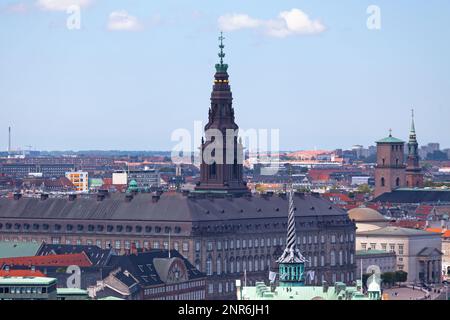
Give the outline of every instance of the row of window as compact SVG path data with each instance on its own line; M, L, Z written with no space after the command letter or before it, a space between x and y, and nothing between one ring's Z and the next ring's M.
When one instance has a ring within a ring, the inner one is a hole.
M234 281L227 281L225 282L213 283L209 283L208 286L208 294L214 294L214 292L216 292L220 294L225 293L230 293L234 292L235 288L235 284Z
M22 287L0 287L0 294L46 294L47 292L47 287L24 287L20 286Z
M269 254L267 257L261 256L262 257L255 256L230 258L228 262L226 258L224 261L221 257L216 258L215 265L211 256L206 259L204 272L209 276L213 275L214 271L218 275L225 273L239 273L245 270L249 272L253 272L264 271L266 266L269 268L273 259ZM330 250L330 265L334 266L338 265L343 266L347 264L354 264L354 254L340 249L336 255L336 250ZM319 256L317 255L306 257L308 267L326 267L326 258L324 253ZM195 264L200 271L200 262L198 259Z
M153 299L154 300L204 300L205 298L205 290L200 290L198 291L190 292L172 295L162 297Z
M281 237L277 238L275 237L273 238L247 239L225 240L221 240L215 241L216 248L217 250L240 249L264 247L264 246L268 247L286 244L286 237ZM315 236L310 235L310 236L297 237L297 244L318 244L320 239L320 243L325 244L327 236L323 235L313 235ZM330 235L330 243L336 243L338 242L343 243L354 242L354 234L346 234L342 234L338 236L334 235ZM210 240L211 241L207 241L207 251L214 251L214 241ZM201 250L201 241L196 241L195 247L195 251L198 252Z
M361 243L361 249L364 250L377 250L377 249L388 252L395 252L399 255L403 255L404 253L404 244L384 243L380 243L379 246L375 243L371 243L370 242L369 247L367 243ZM396 246L398 250L396 252Z
M145 289L144 292L145 295L151 295L164 293L168 292L177 291L204 286L206 281L202 280L198 280L200 281L195 281L184 283L174 285L164 286L153 288Z
M82 232L86 231L91 232L103 232L105 231L111 233L113 232L118 233L124 232L131 233L141 233L145 231L145 233L159 233L163 232L167 234L172 233L178 234L181 233L181 227L177 226L173 228L168 226L163 227L159 226L149 226L141 227L143 226L117 225L84 225L80 224L76 225L68 224L64 226L60 224L49 225L45 223L43 224L33 223L35 224L23 223L25 224L17 223L11 223L0 223L0 229L11 230L26 230L37 231L42 230L46 231L51 230L58 232L63 230L71 232L73 231Z

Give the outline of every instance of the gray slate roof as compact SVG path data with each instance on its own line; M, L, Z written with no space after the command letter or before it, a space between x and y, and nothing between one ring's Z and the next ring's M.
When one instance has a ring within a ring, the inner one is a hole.
M96 197L86 198L79 198L74 201L60 198L51 198L44 200L23 197L19 200L0 198L0 218L42 219L75 220L107 220L150 221L208 221L231 220L258 218L274 218L287 216L288 200L276 195L269 197L254 196L250 198L234 198L230 199L222 198L197 198L193 199L178 193L167 193L162 195L159 201L152 202L152 194L139 194L130 202L125 202L125 194L111 194L102 201L97 201ZM294 200L297 216L337 216L348 215L345 211L335 207L327 200L314 195L295 195Z

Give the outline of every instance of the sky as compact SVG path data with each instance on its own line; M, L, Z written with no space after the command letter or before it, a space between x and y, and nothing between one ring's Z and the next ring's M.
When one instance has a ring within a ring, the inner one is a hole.
M172 131L181 128L194 131L194 121L206 122L217 54L219 30L224 30L224 39L237 124L243 129L280 129L280 150L351 148L353 144L372 145L392 129L394 136L407 140L409 131L411 107L415 109L418 143L440 142L443 148L450 147L450 26L448 22L450 7L449 0L341 0L276 1L146 0L0 0L0 150L7 150L9 125L13 127L12 148L43 150L171 150L177 142L171 140ZM79 21L73 8L79 8Z

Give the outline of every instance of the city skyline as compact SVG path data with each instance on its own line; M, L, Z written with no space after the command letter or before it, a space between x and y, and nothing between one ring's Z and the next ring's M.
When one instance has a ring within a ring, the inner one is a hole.
M0 94L1 109L9 111L0 121L2 148L6 150L8 125L13 127L12 146L40 150L169 150L176 144L170 140L171 132L181 127L193 131L194 120L206 123L204 110L209 104L209 91L212 85L213 65L218 60L216 47L218 30L225 30L226 55L238 124L244 130L256 125L265 129L280 129L280 150L349 148L356 144L371 146L377 139L387 136L391 127L394 136L406 141L409 133L409 109L415 108L419 145L438 140L444 148L450 146L450 137L441 131L450 115L449 93L444 90L450 83L448 75L450 46L444 40L448 27L445 23L445 5L437 1L433 5L419 4L411 8L405 0L394 3L378 1L381 12L381 30L369 30L366 26L368 2L358 3L348 0L348 6L326 3L283 1L260 8L254 0L238 7L234 2L212 6L202 1L203 10L178 2L150 4L143 1L124 4L117 1L72 1L81 4L81 30L68 30L65 26L68 14L48 1L16 1L0 6L1 23L0 42L4 49L0 54L0 87L4 88ZM293 19L293 27L283 24L284 19Z

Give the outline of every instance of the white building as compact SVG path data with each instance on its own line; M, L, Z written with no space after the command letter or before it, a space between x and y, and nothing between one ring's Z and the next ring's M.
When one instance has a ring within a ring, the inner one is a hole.
M394 252L396 255L396 269L404 271L408 273L407 283L441 283L442 257L442 242L440 234L422 230L389 226L389 221L382 215L376 211L368 208L358 208L349 211L350 218L356 222L357 229L356 234L356 250L379 250L387 252Z

